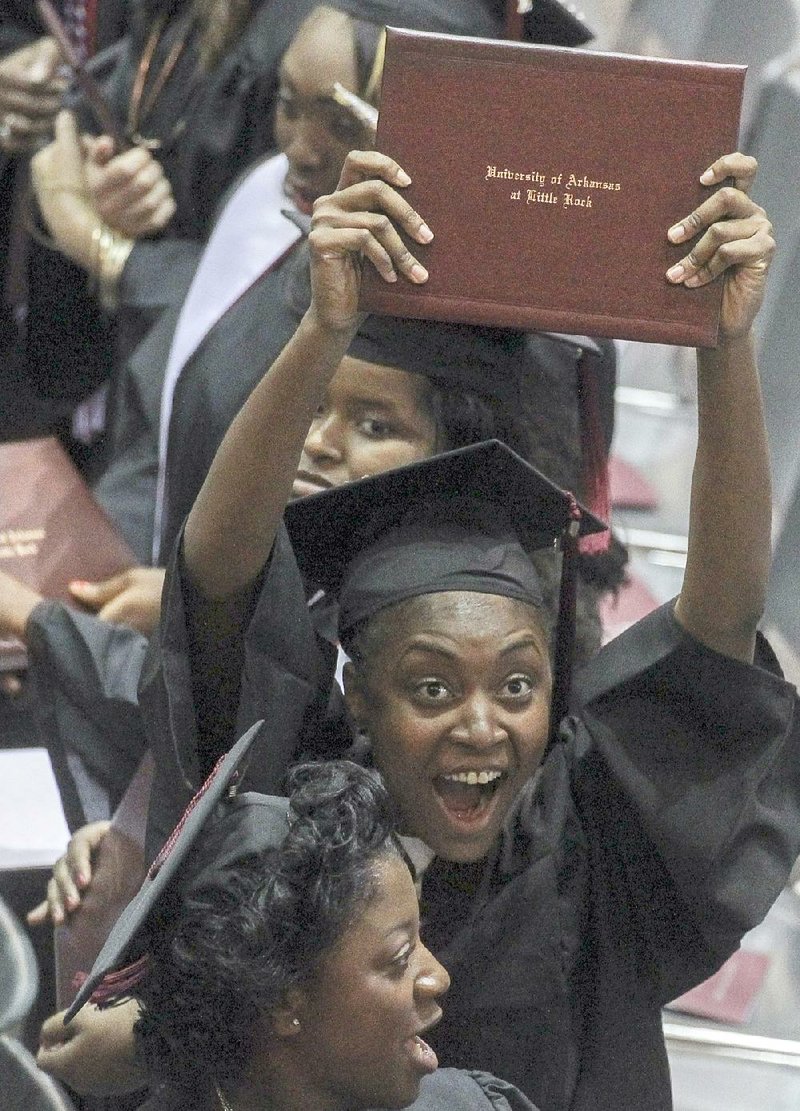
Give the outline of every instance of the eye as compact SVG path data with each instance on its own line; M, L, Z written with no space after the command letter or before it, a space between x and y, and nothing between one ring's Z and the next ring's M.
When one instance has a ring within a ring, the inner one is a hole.
M377 418L364 418L358 423L359 431L366 436L373 439L386 439L394 435L395 431L394 427L384 420Z
M286 119L292 120L298 118L300 114L299 107L290 93L281 87L277 94L277 106Z
M517 701L528 700L531 696L534 689L534 684L531 678L527 675L521 673L509 676L505 681L501 689L502 696L510 700Z
M331 134L337 141L349 146L357 145L363 139L363 127L358 121L348 116L338 116L329 122L329 130Z
M446 701L451 695L450 689L443 681L436 679L425 679L415 685L414 690L416 697L422 701L430 703L438 703Z
M408 942L392 957L389 967L390 974L399 977L403 976L408 971L415 948L414 943Z

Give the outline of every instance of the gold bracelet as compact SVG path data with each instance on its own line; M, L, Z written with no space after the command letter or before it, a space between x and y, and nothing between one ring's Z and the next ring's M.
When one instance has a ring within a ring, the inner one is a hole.
M118 306L118 284L123 270L134 244L133 240L121 236L109 229L106 225L102 225L98 240L98 263L97 267L98 297L101 305L107 312L114 312Z

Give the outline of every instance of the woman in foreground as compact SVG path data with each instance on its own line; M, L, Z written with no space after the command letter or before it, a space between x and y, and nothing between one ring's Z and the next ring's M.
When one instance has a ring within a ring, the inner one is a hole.
M339 596L339 636L352 658L344 676L350 713L401 814L402 832L423 841L422 863L435 858L423 882L423 934L452 974L451 1005L434 1038L444 1063L475 1062L516 1082L545 1111L667 1111L671 1099L659 1008L716 970L779 893L799 848L795 697L757 634L770 557L770 482L751 330L774 248L769 220L747 195L757 170L753 159L736 153L719 158L700 178L709 187L734 179L664 233L675 244L699 237L665 279L692 288L724 280L719 347L698 352L699 438L693 481L688 558L681 596L603 649L574 686L569 715L551 720L550 689L568 660L550 660L548 624L530 576L478 575L469 558L455 576L416 577L416 541L376 568L367 607L341 595L342 580L363 593L370 556L351 551L354 527L391 505L407 484L382 487L383 475L363 484L365 502L344 513L345 487L294 504L292 538L302 572ZM273 631L268 658L297 677L296 698L317 678L304 601L292 602L286 565L292 554L279 522L293 486L308 424L357 326L357 295L363 258L389 281L425 282L427 276L390 224L378 224L371 214L378 202L414 242L431 238L422 218L401 198L406 179L399 168L373 152L350 155L343 176L362 204L345 228L325 201L317 203L310 241L314 259L314 304L268 378L256 390L225 439L186 525L180 556L167 587L161 676L152 672L143 696L169 759L183 771L214 752L190 731L180 669L190 660L194 690L210 693L220 681L218 655L195 634L222 613ZM284 710L275 688L259 683L257 644L245 642L240 704L272 724ZM523 568L524 529L535 529L538 509L505 511L494 493L485 518L511 524L510 534L488 534L489 549L507 553ZM290 750L267 731L248 772L253 784L279 783ZM481 471L453 483L449 498L426 507L432 472L420 483L419 502L441 526L450 518L453 491L470 495L485 478ZM453 552L452 535L434 530L433 548ZM342 579L330 576L331 557L344 545ZM274 426L269 453L253 429ZM331 752L319 727L316 752Z
M136 1037L152 1083L146 1111L358 1111L368 1108L462 1109L466 1111L531 1111L531 1104L511 1086L488 1075L437 1069L437 1058L423 1037L442 1015L438 999L448 989L448 974L420 941L417 895L402 847L395 834L389 798L377 775L346 761L300 767L291 775L289 800L251 793L235 794L228 787L256 732L252 730L228 755L154 864L144 885L115 928L75 1006L79 1007L90 993L104 1004L132 994L142 1007Z

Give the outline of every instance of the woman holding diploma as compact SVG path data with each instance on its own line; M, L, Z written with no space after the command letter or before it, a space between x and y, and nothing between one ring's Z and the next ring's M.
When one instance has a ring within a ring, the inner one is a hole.
M769 220L747 195L757 170L753 159L736 153L717 160L700 179L709 187L733 179L664 233L673 243L701 237L664 279L691 288L725 280L719 348L698 352L699 438L693 485L688 561L681 596L603 649L572 687L569 713L559 725L550 720L550 691L569 663L562 653L549 661L547 629L515 537L489 537L503 558L517 559L512 597L466 559L454 590L438 572L429 582L413 555L384 536L358 552L346 537L390 500L373 479L360 488L321 493L292 534L303 572L338 596L345 615L338 631L352 658L345 674L348 708L400 809L403 832L422 841L421 863L434 859L423 885L423 934L452 974L450 1009L434 1041L444 1063L475 1062L518 1083L544 1111L610 1108L656 1111L671 1105L659 1007L715 971L779 893L798 850L798 787L794 691L777 675L772 655L757 635L770 555L770 482L751 332L774 248ZM435 234L401 197L408 177L382 154L351 153L340 183L352 208L344 227L340 203L318 202L310 238L314 299L295 337L248 402L223 443L190 517L167 587L161 673L151 671L143 692L168 785L180 796L179 779L215 754L211 736L193 732L182 675L188 661L194 695L210 700L221 687L215 635L247 626L238 692L240 711L275 718L255 630L273 616L268 668L294 670L298 693L323 688L303 600L292 603L289 542L280 524L310 420L358 325L357 298L362 265L374 265L386 281L425 282L426 274L395 232L395 222L420 243ZM271 744L268 731L249 769L256 785L279 783L290 754ZM520 532L532 526L494 490L480 525L463 526L469 537L502 518ZM302 743L325 755L324 733L309 696ZM443 530L437 549L453 554L448 505L435 503L429 514ZM333 576L318 560L342 542L349 547ZM408 514L427 514L425 472ZM467 495L485 482L480 471L457 489ZM269 453L263 452L262 427L274 428Z

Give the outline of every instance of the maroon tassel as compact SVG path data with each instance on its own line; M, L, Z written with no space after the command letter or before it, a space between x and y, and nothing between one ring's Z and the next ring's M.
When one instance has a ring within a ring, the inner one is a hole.
M100 1007L107 1007L117 1000L130 994L132 989L145 978L149 971L150 955L146 954L134 962L121 969L106 974L91 994L89 1001Z
M189 816L200 800L209 789L219 772L227 753L223 753L218 759L209 776L190 801L176 826L150 866L147 876L150 880L154 878L169 855L183 828ZM232 785L238 778L238 770L232 778Z
M572 498L571 521L562 535L561 541L562 557L558 612L554 640L554 670L551 703L550 744L557 740L560 723L568 712L572 675L576 618L576 597L577 589L580 510L576 501Z
M591 513L606 523L610 522L611 512L608 465L608 456L601 423L597 374L592 365L592 358L584 353L580 356L577 366L577 386L579 425L582 455L582 500ZM582 554L594 555L609 551L611 533L609 529L603 532L586 535L579 541L579 549Z

